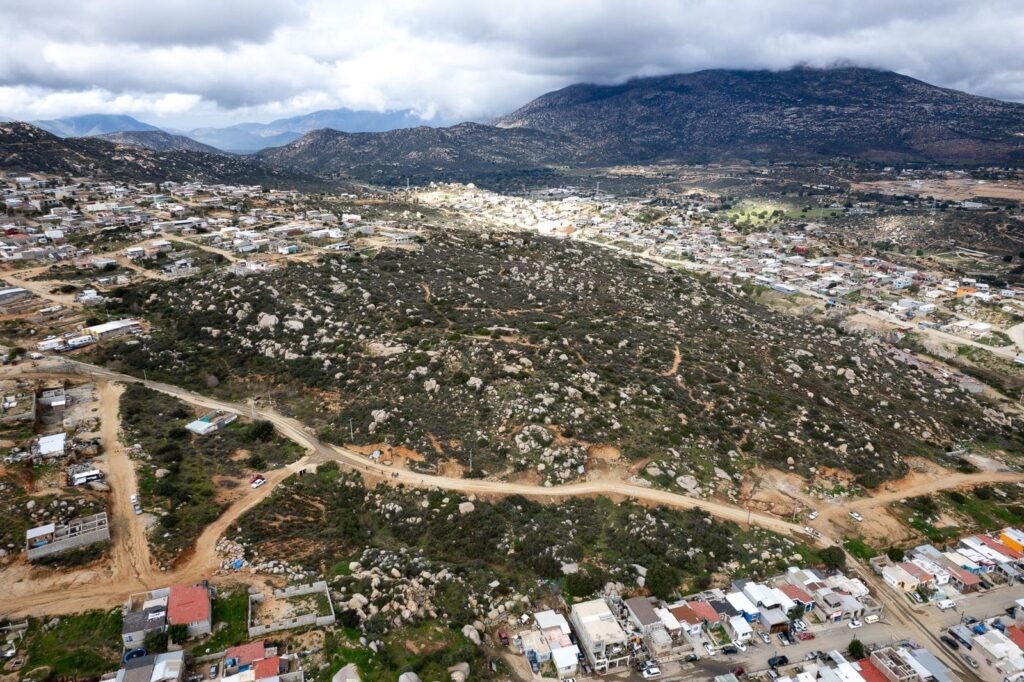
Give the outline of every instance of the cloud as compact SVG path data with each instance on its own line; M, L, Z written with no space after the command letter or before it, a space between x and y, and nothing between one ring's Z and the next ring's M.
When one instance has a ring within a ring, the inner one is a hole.
M316 108L410 109L443 117L484 120L511 110L545 91L581 81L617 82L630 77L717 68L785 68L798 64L825 66L839 62L897 70L936 84L1005 99L1024 100L1024 53L1017 44L1024 33L1024 6L1014 0L930 0L832 0L824 4L792 0L522 0L501 3L476 0L305 0L290 2L267 0L159 0L143 3L136 0L8 0L0 6L0 82L0 113L27 118L42 110L54 115L116 110L161 124L209 124L292 115Z

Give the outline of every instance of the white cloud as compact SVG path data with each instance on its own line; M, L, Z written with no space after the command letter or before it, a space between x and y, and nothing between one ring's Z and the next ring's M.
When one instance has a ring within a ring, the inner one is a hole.
M651 75L711 68L784 68L801 63L820 65L842 62L893 69L937 84L1007 99L1024 100L1024 52L1017 43L1024 32L1024 6L1014 0L934 1L832 0L823 4L795 0L527 0L491 2L476 0L284 1L262 0L159 0L142 3L135 0L9 0L0 6L0 114L29 118L101 111L128 113L163 125L209 124L292 115L318 108L411 109L444 117L486 119L512 109L548 90L581 81L616 82L634 75Z

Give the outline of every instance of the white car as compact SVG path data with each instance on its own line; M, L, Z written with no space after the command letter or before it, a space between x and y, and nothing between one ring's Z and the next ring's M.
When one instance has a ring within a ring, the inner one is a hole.
M661 671L659 667L655 665L647 665L641 670L641 674L644 679L650 679L659 677L661 675Z
M949 599L943 599L935 602L936 607L941 610L953 609L956 605L954 601Z
M138 501L138 495L134 494L130 496L130 501L133 505L137 503Z
M864 520L862 515L855 511L850 511L849 514L850 518L857 522L861 522Z
M705 641L704 646L704 647L707 652L709 656L714 656L716 652L715 648L709 643Z
M857 629L861 628L865 624L859 620L853 620L847 625L851 629Z
M819 512L815 510L811 511L807 518L811 521L815 520L819 516Z
M258 488L266 483L266 479L261 476L252 478L250 485L254 489Z

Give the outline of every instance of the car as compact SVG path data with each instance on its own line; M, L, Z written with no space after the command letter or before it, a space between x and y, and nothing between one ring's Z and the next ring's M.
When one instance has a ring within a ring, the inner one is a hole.
M700 660L700 656L695 653L692 653L687 655L684 659L685 662L691 663L696 662Z
M966 654L962 654L963 660L973 669L978 669L978 663L973 657Z
M589 664L590 663L585 663L584 662L583 667L584 674L588 676L592 676L593 674L593 670Z
M812 640L816 637L814 633L806 632L801 632L797 634L797 638L802 641L808 641Z
M508 634L505 630L499 630L497 633L499 640L503 646L509 646L510 642Z
M768 666L771 668L775 668L787 665L789 661L788 657L784 655L777 655L779 656L774 656L768 659Z
M863 627L863 622L859 620L853 620L849 622L848 627L851 629L857 629Z
M130 501L133 505L137 503L138 502L138 498L137 494L132 494L130 497Z
M959 643L955 640L947 635L941 635L940 639L946 646L957 651L960 647Z
M133 510L136 515L140 515L144 512L140 504L136 502L133 506Z
M819 512L815 510L811 511L807 518L812 521L816 520L819 516Z
M716 652L715 648L709 643L705 642L703 646L709 656L715 656Z
M266 483L266 479L261 475L257 474L250 479L250 484L253 489L257 489Z
M208 676L210 680L216 679L218 672L218 664L214 663L210 668L208 672Z
M640 671L641 675L644 679L651 679L659 677L661 674L661 669L655 666L649 666L644 668Z
M935 606L941 610L945 610L955 608L956 605L954 601L949 599L943 599L935 602Z
M745 676L745 669L742 667L736 667L731 670L732 675L738 678Z
M771 639L769 634L759 630L758 635L762 641L766 644L771 644Z
M785 633L778 633L778 638L782 646L789 646L791 643L791 641Z
M739 653L739 649L733 645L727 645L722 648L722 653L729 655L734 655Z
M855 511L851 511L847 513L850 517L850 518L859 523L864 520L862 515Z
M966 624L971 625L975 624L979 622L977 618L972 616L967 616L962 620Z
M798 619L793 621L793 625L795 629L799 632L803 632L807 630L807 626L806 622L800 619Z

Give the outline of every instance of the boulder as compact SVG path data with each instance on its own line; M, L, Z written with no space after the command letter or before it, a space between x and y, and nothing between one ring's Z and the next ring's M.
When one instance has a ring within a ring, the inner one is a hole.
M481 638L479 632L473 625L467 624L461 630L462 634L474 644L479 646L481 643Z

